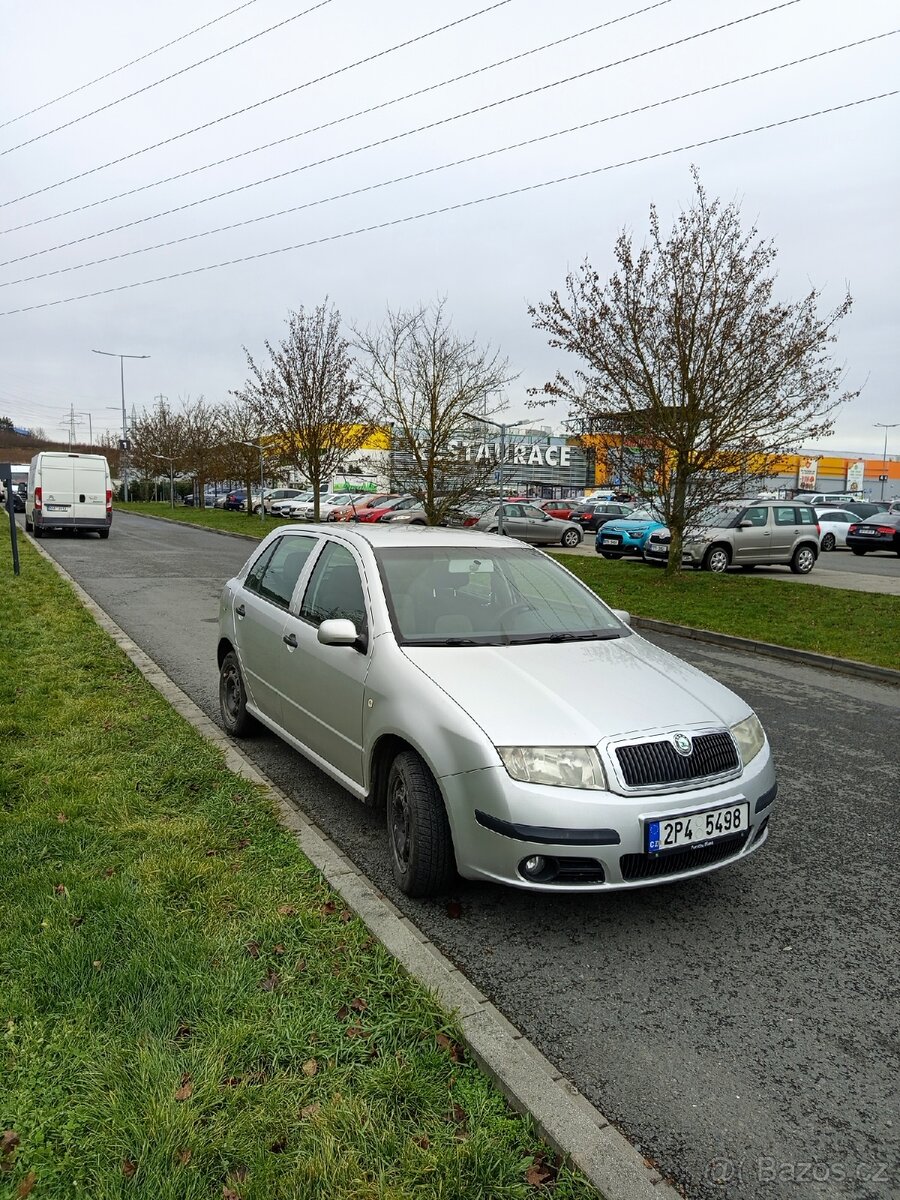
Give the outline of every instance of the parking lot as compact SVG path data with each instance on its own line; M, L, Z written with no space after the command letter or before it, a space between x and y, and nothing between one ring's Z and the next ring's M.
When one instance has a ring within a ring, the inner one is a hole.
M900 759L893 735L900 707L897 689L735 652L653 637L743 695L764 720L779 766L780 792L768 847L740 867L691 882L616 896L539 896L462 883L448 902L407 900L394 889L379 815L364 809L274 737L263 733L244 745L249 754L471 978L638 1146L697 1197L891 1196L900 1182L894 1020L898 954L892 899L898 891L896 789ZM215 651L219 589L250 552L246 542L119 513L109 542L50 536L42 544L208 715L218 717ZM898 561L854 559L832 553L803 582L848 574L829 562L845 560L867 579L896 578ZM830 1169L825 1186L811 1170L812 1164Z

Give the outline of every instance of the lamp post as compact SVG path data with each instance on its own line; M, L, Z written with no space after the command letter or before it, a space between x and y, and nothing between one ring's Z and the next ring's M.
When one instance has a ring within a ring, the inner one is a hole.
M121 409L123 433L123 497L126 503L128 500L127 461L127 423L124 387L124 359L148 359L150 355L141 355L123 354L94 349L92 352L112 357L118 357L120 361Z
M241 440L240 444L258 451L259 455L260 485L260 518L262 524L265 520L264 487L264 459L263 454L265 446L251 442Z
M874 423L875 427L884 428L883 465L880 500L884 501L884 495L886 478L888 474L887 457L888 430L892 428L900 427L900 421L893 423Z
M149 455L158 460L167 462L169 466L170 496L170 504L174 510L174 460L173 458L156 454Z
M507 423L497 422L483 416L467 412L461 415L471 420L492 425L500 430L500 458L498 472L498 477L500 500L498 508L498 534L502 535L504 531L503 526L504 471L506 447L506 437L508 430L528 423L527 418Z

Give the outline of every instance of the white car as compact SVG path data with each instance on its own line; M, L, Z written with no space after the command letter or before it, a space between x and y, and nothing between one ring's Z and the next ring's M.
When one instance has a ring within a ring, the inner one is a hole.
M361 494L342 493L329 493L320 495L319 514L320 520L327 520L329 513L333 510L345 507L352 501L361 498ZM302 501L298 500L289 506L286 514L293 519L302 519L309 520L313 519L315 507L314 498L311 494L308 499Z
M846 536L849 525L859 523L862 519L856 514L845 510L826 508L816 508L816 514L820 529L820 547L822 551L830 551L840 548L847 548Z

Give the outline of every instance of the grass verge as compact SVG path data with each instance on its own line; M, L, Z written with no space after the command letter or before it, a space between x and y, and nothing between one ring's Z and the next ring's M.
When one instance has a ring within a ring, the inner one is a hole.
M18 579L2 564L4 616L0 634L0 1027L0 1197L151 1197L155 1200L343 1200L421 1198L513 1200L551 1191L561 1200L587 1200L595 1191L542 1147L529 1120L516 1115L458 1045L452 1021L350 914L279 824L264 793L227 771L220 753L177 716L86 613L65 582L25 543Z
M126 512L169 519L184 523L262 538L279 525L285 522L281 519L267 515L261 520L259 515L212 508L201 509L183 505L172 507L169 503L149 502L117 502L114 507L113 524L116 511Z
M896 631L900 622L900 601L897 597L825 587L812 588L774 579L755 579L742 574L684 571L673 579L647 565L559 554L559 561L600 595L611 606L626 609L632 614L882 666L900 669Z

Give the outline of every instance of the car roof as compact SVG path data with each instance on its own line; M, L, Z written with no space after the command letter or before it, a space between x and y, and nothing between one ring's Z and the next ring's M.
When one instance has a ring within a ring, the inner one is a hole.
M458 547L470 552L480 546L516 548L519 543L504 536L485 533L468 528L460 529L387 523L383 524L372 523L341 527L336 525L317 531L353 544L367 543L374 549L390 546L433 546ZM297 535L310 534L307 526L285 525L272 532Z

